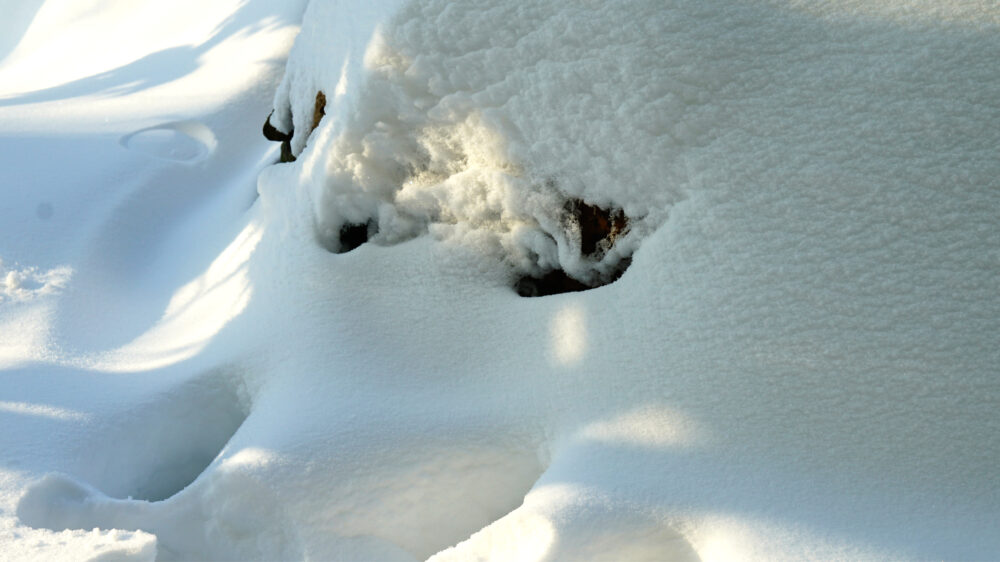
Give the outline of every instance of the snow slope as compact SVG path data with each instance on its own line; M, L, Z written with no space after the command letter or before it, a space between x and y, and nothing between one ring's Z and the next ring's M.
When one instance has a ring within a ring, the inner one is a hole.
M0 242L0 552L12 559L312 559L435 560L696 559L989 559L998 556L1000 429L1000 160L1000 10L989 2L657 2L361 2L322 0L281 8L254 1L144 7L113 0L80 3L25 1L3 30L24 37L0 47L0 116L4 162ZM593 256L581 249L582 230L566 215L569 201L624 210L630 228ZM627 263L621 279L593 290L522 299L512 288L520 277L560 269L584 283L603 282ZM291 137L292 163L269 165L278 155L258 134L273 95L272 125ZM370 241L349 252L339 237L343 226L367 225ZM324 116L312 131L320 91Z

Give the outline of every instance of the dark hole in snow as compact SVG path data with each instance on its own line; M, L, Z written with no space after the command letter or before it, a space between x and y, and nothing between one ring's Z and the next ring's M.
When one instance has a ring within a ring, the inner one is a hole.
M561 269L554 270L540 277L526 276L519 279L513 288L521 297L538 297L573 292L585 291L610 284L618 280L624 274L631 262L631 258L626 258L620 261L614 272L608 279L592 284L586 284L570 277Z
M355 249L368 241L370 237L377 231L377 224L373 221L368 221L367 223L357 224L348 223L343 225L339 232L339 251L336 253L345 253Z
M515 285L516 292L523 297L533 297L572 292L584 291L590 287L570 277L563 270L554 270L541 277L522 277Z
M579 199L569 199L564 206L565 216L564 223L570 228L579 228L581 255L599 261L614 244L616 240L628 230L628 219L622 209L606 209L589 204ZM551 271L540 277L526 276L518 280L514 287L515 291L522 297L534 297L588 290L609 284L619 279L631 263L630 257L620 261L612 272L592 284L585 283L571 277L562 270L558 269Z

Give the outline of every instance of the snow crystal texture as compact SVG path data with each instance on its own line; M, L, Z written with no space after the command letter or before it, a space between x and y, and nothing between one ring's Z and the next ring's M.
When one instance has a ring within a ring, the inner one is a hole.
M75 189L45 191L49 207L18 191L20 225L84 224L91 235L74 250L47 250L30 236L0 241L5 284L0 284L0 342L0 420L17 430L0 437L0 545L17 556L43 558L55 540L83 560L100 544L124 559L632 560L991 559L998 554L1000 431L1000 158L1000 9L993 2L729 0L592 2L431 0L378 2L310 0L282 75L261 73L234 97L134 119L106 136L116 155L95 150L115 173L151 169L89 215L67 217ZM595 255L587 255L566 207L572 201L625 213L630 227ZM518 277L560 270L588 285L607 281L629 263L620 280L591 290L525 300L512 289ZM265 167L252 188L254 165L278 154L245 139L268 114L297 160ZM272 28L276 17L251 0L236 31L234 41ZM81 191L104 185L104 172L85 167ZM344 228L364 228L368 241L347 249ZM1 116L27 131L33 122L0 105ZM27 107L51 119L44 96ZM42 434L56 443L43 453L32 444ZM194 72L188 84L209 84L210 77ZM289 48L276 34L271 53Z

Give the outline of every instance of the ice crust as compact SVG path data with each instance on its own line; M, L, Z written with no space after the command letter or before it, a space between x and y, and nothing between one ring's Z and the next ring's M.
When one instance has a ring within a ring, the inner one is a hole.
M1000 431L1000 158L1000 8L989 2L734 1L510 2L311 0L306 7L212 1L198 27L182 21L142 42L121 25L137 49L182 49L119 73L130 57L116 52L92 82L67 69L29 78L26 69L53 56L38 44L39 30L59 29L61 3L51 0L24 31L28 1L8 26L23 39L0 65L0 147L8 157L0 218L0 538L0 558L100 560L275 559L338 560L859 560L992 559L998 554ZM631 230L599 259L586 258L562 213L570 198L625 210ZM628 255L632 265L616 283L584 292L524 300L510 288L516 276L560 268L583 281L600 278ZM99 3L93 21L154 22L163 12L124 1ZM257 131L270 110L274 127L290 133L297 161L280 165ZM337 254L339 228L371 220L379 227L369 243ZM326 95L325 117L311 130L318 91ZM301 17L301 30L291 47L291 24Z

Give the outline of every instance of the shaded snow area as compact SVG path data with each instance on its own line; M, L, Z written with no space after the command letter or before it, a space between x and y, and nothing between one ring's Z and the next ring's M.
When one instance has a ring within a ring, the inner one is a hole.
M264 0L13 0L0 30L0 560L25 560L855 560L998 559L1000 544L1000 7L989 1L624 0L620 2Z

